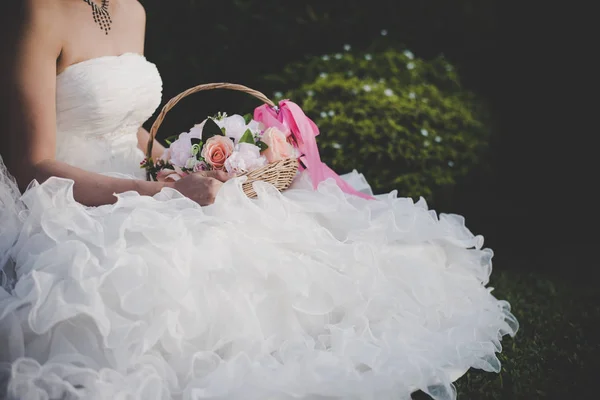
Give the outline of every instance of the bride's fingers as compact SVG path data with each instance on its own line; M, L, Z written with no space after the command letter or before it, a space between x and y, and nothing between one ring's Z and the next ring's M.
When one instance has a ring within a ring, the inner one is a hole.
M214 178L220 180L221 182L225 182L237 176L235 175L237 174L229 173L228 173L224 171L213 171L216 173L216 177L215 175Z
M216 179L222 182L225 182L234 177L236 175L229 174L224 171L217 170L214 170L210 171L202 172L203 176L204 176Z

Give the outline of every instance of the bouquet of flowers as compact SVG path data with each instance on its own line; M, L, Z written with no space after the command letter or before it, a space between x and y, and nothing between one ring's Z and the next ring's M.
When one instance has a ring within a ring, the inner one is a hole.
M147 159L142 162L142 167L150 171L154 179L160 181L175 180L194 172L213 170L221 170L238 175L246 174L273 163L289 159L297 159L299 155L298 149L288 139L288 135L275 127L266 127L264 123L258 122L249 114L245 116L237 115L229 116L223 112L215 115L194 126L190 131L167 139L168 148L160 159L154 163L151 159Z
M282 100L277 106L263 94L243 85L227 83L200 84L183 92L169 101L164 107L150 130L150 139L148 143L147 158L140 164L146 171L149 179L163 181L171 180L175 181L191 173L209 170L221 170L238 175L244 175L248 178L243 184L243 191L250 197L256 197L252 182L261 181L270 183L281 191L288 188L297 174L298 170L306 172L315 189L325 179L333 179L344 192L365 198L372 198L357 191L341 178L321 161L316 141L319 130L312 120L306 116L298 105L288 100ZM247 93L264 102L262 106L256 108L253 115L235 115L229 116L223 113L208 118L190 130L172 138L167 142L169 146L160 159L155 162L151 157L154 140L158 129L168 112L183 98L193 93L214 89L228 89Z

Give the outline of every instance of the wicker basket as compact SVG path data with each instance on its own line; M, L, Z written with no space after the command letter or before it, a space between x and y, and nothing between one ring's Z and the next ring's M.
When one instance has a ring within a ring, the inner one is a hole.
M287 159L280 161L274 162L245 174L248 178L243 185L243 191L248 197L253 198L257 195L253 187L253 183L257 181L264 181L274 185L280 192L288 188L296 175L298 168L298 161L295 159ZM211 83L196 86L181 93L170 100L163 108L151 128L150 133L150 137L147 148L147 158L151 158L154 141L156 134L166 115L178 102L189 95L197 92L218 89L226 89L243 92L253 96L271 107L276 105L263 94L259 92L242 85L227 83ZM147 173L148 180L152 180L151 173Z

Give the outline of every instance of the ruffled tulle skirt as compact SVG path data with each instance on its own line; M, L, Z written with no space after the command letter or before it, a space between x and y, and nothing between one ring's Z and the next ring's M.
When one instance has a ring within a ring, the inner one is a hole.
M391 194L371 201L346 196L329 180L316 190L293 189L281 194L268 184L257 184L258 200L249 200L241 190L242 178L226 182L213 206L201 207L168 188L151 198L132 192L119 195L116 204L91 209L73 201L72 181L55 178L30 188L17 202L13 184L0 172L0 216L2 220L0 243L4 285L0 290L0 360L8 399L364 399L377 400L410 398L410 393L420 388L437 399L455 399L452 381L471 367L498 372L501 366L496 356L503 335L516 333L518 326L507 302L497 300L486 287L491 271L492 250L482 248L483 238L472 234L458 215L437 215L421 200L417 202Z

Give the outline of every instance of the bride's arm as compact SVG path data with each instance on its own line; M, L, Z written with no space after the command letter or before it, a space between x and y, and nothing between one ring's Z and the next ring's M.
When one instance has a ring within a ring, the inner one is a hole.
M212 204L221 185L230 177L221 171L192 174L174 183L163 183L113 178L87 171L55 160L56 142L56 85L57 61L62 50L62 38L67 36L61 29L70 25L62 19L61 7L66 3L52 0L25 0L15 3L23 8L12 17L19 22L11 21L11 34L3 36L1 40L12 41L1 46L0 63L0 86L4 91L0 97L0 151L8 167L17 180L22 191L34 179L42 182L53 176L71 179L75 182L74 189L75 199L81 203L93 206L115 203L113 194L133 190L145 195L157 194L164 186L170 186L201 205Z
M137 135L138 141L138 148L146 154L148 142L150 138L150 134L145 128L140 128ZM152 159L157 160L162 156L165 149L159 141L154 140L153 144L152 153Z
M116 200L113 194L133 190L145 195L152 195L158 192L167 184L163 183L113 178L85 171L81 169L55 160L56 132L56 88L57 60L61 52L64 33L61 28L69 25L60 23L61 15L60 2L25 0L22 30L12 58L4 58L4 62L11 63L8 74L0 78L6 81L1 85L8 88L11 100L7 105L8 126L0 132L3 144L2 153L11 172L17 180L22 191L34 179L42 182L52 176L62 177L74 180L74 195L76 200L87 205L99 205L112 203Z

